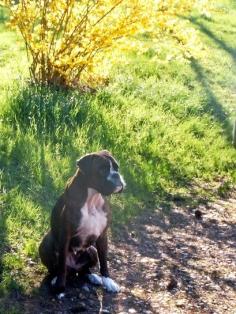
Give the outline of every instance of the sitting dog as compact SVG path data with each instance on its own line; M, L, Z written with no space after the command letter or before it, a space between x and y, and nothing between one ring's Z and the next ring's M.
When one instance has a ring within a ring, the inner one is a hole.
M65 289L67 272L72 271L86 273L91 283L103 285L106 290L112 292L119 292L119 287L115 281L110 278L108 270L107 259L108 242L107 239L107 229L109 225L111 214L109 206L105 196L120 192L125 188L125 183L118 171L118 163L108 151L100 151L100 152L88 154L77 161L78 168L75 174L67 183L64 193L61 195L52 211L51 218L51 230L44 237L39 247L39 254L42 262L47 268L50 274L56 277L52 281L53 288L56 293L62 295ZM96 265L99 260L101 277L90 272L90 268Z

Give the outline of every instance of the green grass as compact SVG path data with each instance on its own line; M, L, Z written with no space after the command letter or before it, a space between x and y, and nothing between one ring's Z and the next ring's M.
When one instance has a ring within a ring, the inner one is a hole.
M185 194L196 183L206 182L212 184L216 181L224 181L219 190L221 194L236 182L236 150L232 148L231 141L232 118L236 115L235 107L236 99L235 87L236 83L236 43L234 30L236 25L236 8L232 1L223 1L220 11L214 12L212 18L208 19L195 15L189 18L191 24L198 29L204 48L198 58L190 60L166 59L170 48L175 49L175 43L160 42L158 57L153 49L141 55L135 53L126 56L125 62L114 67L109 85L95 94L82 94L76 91L67 92L29 87L26 82L27 71L24 47L18 36L1 24L0 29L0 152L0 189L1 193L0 214L0 261L0 294L4 295L18 289L29 293L38 285L37 275L41 278L45 270L40 264L37 252L37 247L42 236L49 227L49 218L51 209L56 199L63 190L66 180L75 172L75 160L85 153L101 149L109 149L120 162L121 170L127 182L127 191L122 195L112 197L114 224L113 231L118 223L124 223L139 213L141 209L153 208L162 202L168 202L173 194ZM206 193L201 188L198 192L200 196Z

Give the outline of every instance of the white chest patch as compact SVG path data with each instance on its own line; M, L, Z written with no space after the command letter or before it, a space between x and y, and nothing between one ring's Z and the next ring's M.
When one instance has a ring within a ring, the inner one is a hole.
M76 235L80 238L82 247L86 242L86 241L90 236L94 236L97 238L101 235L105 228L107 224L107 215L103 210L104 201L101 195L102 194L97 193L95 190L89 189L88 197L84 205L81 209L81 215L82 215L81 219L80 224L77 230Z

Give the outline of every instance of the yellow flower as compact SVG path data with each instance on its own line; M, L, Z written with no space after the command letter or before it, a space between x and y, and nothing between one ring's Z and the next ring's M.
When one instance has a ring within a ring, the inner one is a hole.
M104 81L104 76L108 75L109 68L121 52L130 49L137 50L140 54L144 53L150 48L148 42L135 40L135 34L147 31L154 40L165 35L172 35L179 43L184 55L188 57L195 53L197 39L196 32L192 29L186 27L187 23L180 20L177 15L187 12L196 7L206 13L208 0L118 0L94 1L82 0L78 1L72 0L21 0L17 1L3 0L0 4L6 6L11 13L10 24L18 27L26 44L29 56L33 63L30 67L33 81L45 84L49 83L72 86L86 84L94 86Z

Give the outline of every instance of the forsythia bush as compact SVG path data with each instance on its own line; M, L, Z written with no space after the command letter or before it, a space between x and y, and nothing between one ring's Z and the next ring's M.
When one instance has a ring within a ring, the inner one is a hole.
M92 0L22 0L16 1L5 0L0 3L7 7L10 13L10 24L18 28L25 42L27 52L30 63L30 73L34 83L53 84L61 86L95 86L104 80L104 68L102 64L109 55L111 49L127 47L128 43L124 39L136 33L145 31L154 36L159 36L165 32L175 33L175 29L178 29L177 36L182 43L190 34L184 35L185 30L181 33L177 26L177 15L192 9L203 2L195 0Z

